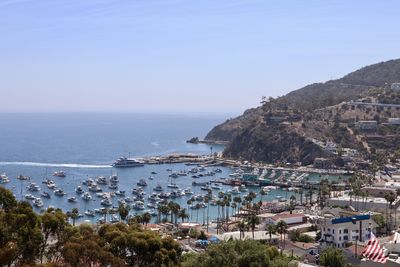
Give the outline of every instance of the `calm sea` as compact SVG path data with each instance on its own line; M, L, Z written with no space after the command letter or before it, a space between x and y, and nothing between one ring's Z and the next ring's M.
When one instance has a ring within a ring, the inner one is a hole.
M100 200L93 195L93 200L88 202L83 201L74 191L76 187L89 177L106 176L117 174L120 180L119 189L127 191L127 196L132 196L130 191L142 177L150 183L145 189L148 196L157 184L161 185L168 191L166 184L174 182L182 189L190 187L193 180L190 176L184 176L171 180L167 169L178 171L189 170L184 164L162 165L151 165L137 168L121 169L114 169L109 165L120 155L142 156L161 155L178 152L192 152L202 154L210 154L210 146L201 144L197 145L188 144L184 141L196 135L202 139L212 127L224 121L228 116L162 115L136 114L104 114L96 113L68 114L60 113L58 114L0 114L0 173L6 173L12 182L3 185L12 190L18 199L22 199L26 193L31 193L40 198L40 192L27 192L26 187L29 182L36 182L45 191L51 193L51 199L43 199L45 207L51 206L63 208L64 212L76 206L82 214L87 209L101 208ZM63 197L56 197L41 181L45 178L52 178L58 186L68 194ZM206 181L222 177L227 177L233 170L226 168L222 168L222 172L213 177L205 177L195 180ZM52 177L52 172L62 170L67 173L67 178ZM276 195L281 194L286 197L285 192L278 190L272 192L264 198L273 199ZM193 211L192 220L202 220L203 211ZM174 200L186 207L190 195ZM32 177L30 181L22 181L15 179L20 174ZM217 207L211 207L210 212L211 219L217 217ZM66 201L69 196L75 196L78 200L77 204ZM206 193L198 187L192 187L195 194ZM213 146L213 152L223 150L223 146ZM152 181L148 179L153 171L157 173ZM116 196L113 200L114 207L118 205ZM105 186L104 191L112 191ZM82 220L91 218L83 217ZM230 189L226 187L222 191ZM137 211L131 211L132 215Z

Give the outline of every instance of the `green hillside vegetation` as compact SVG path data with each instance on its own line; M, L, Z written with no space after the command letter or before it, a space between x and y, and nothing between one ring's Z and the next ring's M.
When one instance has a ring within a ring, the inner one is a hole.
M400 104L400 92L390 89L390 84L400 81L400 59L367 66L349 74L340 79L309 85L278 98L264 98L259 107L248 110L241 116L229 120L213 128L207 135L205 139L230 141L223 154L228 157L255 161L274 162L278 161L293 162L301 161L304 165L310 163L317 157L326 156L320 148L311 141L315 139L322 142L333 141L340 147L357 149L361 154L366 154L372 149L389 149L393 151L400 149L399 130L397 126L387 126L388 118L400 117L400 107L382 107L363 105L353 105L350 101L360 101L368 103ZM354 123L361 120L376 120L379 125L377 132L364 134L359 132ZM367 136L374 134L374 138Z

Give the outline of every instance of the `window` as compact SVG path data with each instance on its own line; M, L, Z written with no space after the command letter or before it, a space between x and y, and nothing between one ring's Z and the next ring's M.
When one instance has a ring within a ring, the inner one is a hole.
M339 234L341 234L341 229L339 229Z
M335 230L333 228L332 231L333 235L335 232Z
M344 229L343 231L346 235L348 233L348 229Z
M348 240L348 236L346 235L347 236L343 236L343 240Z
M341 241L341 237L339 235L339 241Z

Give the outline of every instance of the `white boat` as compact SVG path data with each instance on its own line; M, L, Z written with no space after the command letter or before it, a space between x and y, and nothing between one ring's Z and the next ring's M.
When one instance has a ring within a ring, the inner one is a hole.
M144 208L144 203L141 201L137 201L133 204L132 208L133 206L133 209L138 210L144 210L145 206Z
M35 198L36 197L31 194L26 194L24 195L25 199L26 199L30 200L35 199Z
M174 172L170 174L169 177L173 178L177 178L180 176L175 172Z
M48 188L54 190L52 189L56 189L57 186L56 185L54 182L55 181L50 180L47 184L47 186Z
M170 193L167 193L163 192L159 194L159 198L163 199L167 199L170 198Z
M133 188L132 190L132 194L137 195L142 194L144 192L143 189L144 188L136 187L138 188Z
M111 219L111 223L115 223L120 221L117 215L115 214L113 215L112 215Z
M149 202L146 206L149 208L157 208L157 204L155 203L150 202L150 204Z
M43 207L43 201L39 198L35 198L33 201L33 205L36 207Z
M180 187L178 185L174 183L171 183L166 186L170 188L175 188L176 189Z
M208 185L204 185L203 187L202 185L200 189L206 191L212 190L210 189L212 188Z
M118 183L119 181L118 176L116 175L111 175L110 178L110 183Z
M54 191L54 194L58 196L63 196L67 194L61 189L58 189Z
M119 158L111 165L116 168L120 168L137 167L144 166L144 163L138 160L133 158L128 158L123 156Z
M213 184L212 186L211 184L211 189L217 190L221 190L222 189L220 185L218 184Z
M105 185L109 182L107 182L107 178L103 176L99 176L96 180L97 184L104 185Z
M159 201L160 199L157 193L153 193L147 198L151 201Z
M191 188L186 188L185 190L184 188L184 193L187 195L192 195L194 193Z
M231 194L240 194L240 191L238 186L236 186L231 190Z
M79 194L83 194L84 192L84 191L81 186L77 186L77 188L75 190L76 193Z
M30 191L40 191L40 187L37 185L35 185L37 184L33 182L31 183L27 186L27 190Z
M30 177L28 176L19 175L18 174L17 179L22 180L30 180Z
M87 178L89 179L83 181L82 184L88 186L90 186L97 185L95 181L91 178Z
M68 200L68 202L76 203L77 201L78 200L74 197L69 197Z
M88 190L92 192L102 192L102 189L96 185L92 185L88 187Z
M140 179L138 183L137 181L137 185L139 186L143 186L144 187L148 185L146 181L147 180L141 179Z
M66 177L66 173L63 171L57 171L53 173L53 176L58 177Z
M163 189L162 186L158 184L153 190L156 191L160 192L164 190Z
M85 192L82 196L82 199L86 201L88 201L92 199L92 197L89 192Z
M119 190L115 192L115 195L120 196L125 196L125 191L123 190Z
M248 192L248 189L244 186L246 185L240 185L239 190L241 192Z
M118 189L118 184L114 183L112 183L107 187L110 189L115 189L113 190Z
M101 205L106 206L112 206L112 201L108 198L104 198L106 199L101 200Z
M41 196L47 198L51 198L50 194L47 192L43 191L41 194Z
M10 182L10 181L6 174L4 173L0 175L0 183L6 183Z
M92 210L88 210L84 212L85 215L90 217L94 217L95 215L95 211Z

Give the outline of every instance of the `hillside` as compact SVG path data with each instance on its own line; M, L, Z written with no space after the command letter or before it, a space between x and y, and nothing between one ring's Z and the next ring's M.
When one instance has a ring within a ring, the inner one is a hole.
M230 141L223 153L229 157L269 162L280 160L294 162L294 161L311 162L316 157L324 156L322 150L309 140L315 139L323 142L332 141L343 147L350 147L365 153L369 148L362 141L360 136L354 136L354 122L360 120L370 120L378 118L382 121L387 121L389 117L400 116L399 112L388 111L380 112L381 108L352 107L350 108L342 103L362 98L366 101L384 102L396 101L400 102L400 98L393 97L398 93L390 90L388 85L400 81L400 58L368 66L353 72L339 79L321 83L314 83L275 99L269 98L259 107L247 110L240 116L229 120L213 128L206 136L205 140L217 140Z

